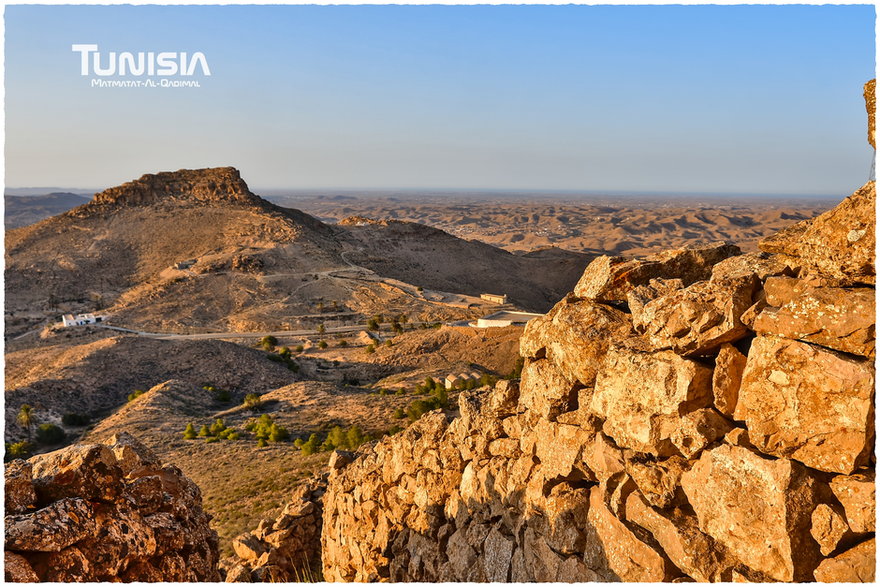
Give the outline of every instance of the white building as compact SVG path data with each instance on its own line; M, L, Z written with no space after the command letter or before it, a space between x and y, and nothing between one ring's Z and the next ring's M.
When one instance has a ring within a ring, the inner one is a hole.
M507 304L507 295L505 294L501 295L497 294L484 293L480 296L482 300L490 302L497 304Z
M75 315L71 314L66 314L62 316L62 322L64 327L80 326L102 322L104 316L97 316L91 313L79 314Z
M470 324L478 328L503 327L514 325L523 325L532 319L543 316L543 314L511 311L500 311L488 315L478 319L475 323Z

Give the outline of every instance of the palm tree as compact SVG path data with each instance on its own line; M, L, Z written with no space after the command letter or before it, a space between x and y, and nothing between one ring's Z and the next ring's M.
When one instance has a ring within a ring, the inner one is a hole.
M31 437L31 430L34 420L33 408L27 404L23 404L20 408L17 418L18 422L27 430L29 440Z

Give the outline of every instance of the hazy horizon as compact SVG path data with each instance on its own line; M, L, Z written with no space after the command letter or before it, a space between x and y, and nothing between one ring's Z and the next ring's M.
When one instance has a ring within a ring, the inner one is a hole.
M155 171L234 164L257 189L432 189L808 195L843 197L868 176L872 152L866 141L862 85L874 75L874 7L870 5L695 6L27 6L6 6L6 185L117 185ZM93 81L131 81L136 77L82 75L78 44L97 44L100 66L107 67L110 52L182 51L191 56L202 52L211 71L193 70L198 87L174 88L93 87Z

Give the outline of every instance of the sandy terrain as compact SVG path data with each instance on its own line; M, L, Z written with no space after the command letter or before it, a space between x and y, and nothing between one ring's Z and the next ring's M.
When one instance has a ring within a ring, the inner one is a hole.
M270 199L281 205L296 207L331 224L355 215L373 219L392 219L423 223L443 230L461 238L478 240L514 252L528 252L551 246L584 253L642 255L694 242L724 240L734 242L747 251L755 250L758 240L800 220L814 216L832 207L837 200L764 198L678 198L650 199L630 197L574 200L565 196L528 198L524 197L426 196L417 198L398 194L394 196L277 196Z

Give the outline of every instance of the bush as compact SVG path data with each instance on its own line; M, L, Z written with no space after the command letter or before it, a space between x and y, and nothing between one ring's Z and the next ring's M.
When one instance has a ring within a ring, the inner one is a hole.
M291 351L289 347L285 346L278 348L278 355L284 358L289 358L291 354Z
M326 341L322 340L318 343L318 347L323 350L324 348L325 350L328 346L328 344Z
M276 346L278 342L276 337L269 335L262 338L260 342L261 346L266 350L272 350Z
M387 339L385 342L385 346L388 347L389 347L393 346L393 342L391 339Z
M396 425L392 427L387 431L386 430L386 435L391 436L392 436L403 430L404 429L399 426Z
M370 318L367 322L367 326L368 330L374 331L378 331L380 328L379 321L374 318Z
M289 439L290 435L287 429L274 423L270 427L269 433L268 440L272 442L280 442Z
M208 437L205 442L208 443L212 443L219 442L219 439L216 437Z
M304 346L302 345L298 345L294 347L294 351L298 353L300 353L304 351Z
M238 440L240 439L240 433L236 431L232 431L227 437L227 439L231 441Z
M339 347L348 347L349 345L348 341L346 340L341 340L338 344Z
M406 394L406 390L404 387L400 387L395 391L395 395L404 395Z
M252 411L257 411L262 407L262 403L261 396L255 393L250 393L245 396L243 403L244 406Z
M134 392L128 395L128 401L131 402L133 401L145 393L143 390L136 389Z
M183 438L186 440L191 440L197 438L197 433L195 429L194 424L191 422L189 422L183 433Z
M371 354L375 353L375 346L374 344L370 344L365 347L365 351L367 354Z
M47 423L37 427L36 437L38 442L45 445L52 445L60 443L64 440L66 435L62 429L56 425Z
M280 442L289 439L290 435L287 429L275 423L269 414L263 414L258 419L249 421L245 427L248 431L252 431L258 440L276 442Z
M89 424L90 420L89 416L81 414L75 413L67 413L62 418L62 423L67 426L77 426L75 427L85 426Z
M257 446L260 448L266 447L268 443L267 443L266 439L262 438L259 438L257 442Z
M232 399L232 394L227 390L221 389L217 389L211 386L207 386L203 388L208 391L213 392L213 399L218 402L223 403L229 403Z
M5 460L10 460L16 458L28 458L31 454L33 447L30 442L24 441L13 443L6 443L5 447L6 449Z
M401 408L396 408L393 413L393 417L396 419L401 419L406 417L406 415L405 411Z
M322 334L326 332L326 326L322 323L323 324L319 324L317 328L317 332Z
M210 427L209 429L211 436L217 436L225 430L226 428L225 422L222 418L218 418Z
M317 434L313 433L306 442L302 443L300 447L301 452L304 456L308 456L313 454L318 451L319 445L319 440Z
M206 437L210 435L210 431L207 425L203 425L200 430L198 434L199 437Z

